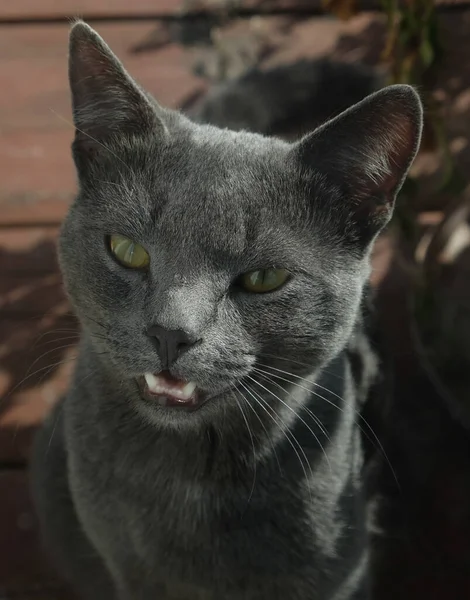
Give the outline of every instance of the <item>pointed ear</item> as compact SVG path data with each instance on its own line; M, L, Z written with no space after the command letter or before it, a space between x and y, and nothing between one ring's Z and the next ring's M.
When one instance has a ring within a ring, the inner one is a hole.
M411 86L393 85L373 94L305 137L294 148L295 159L300 162L304 170L320 173L335 186L339 188L342 207L333 207L363 228L356 234L364 237L366 243L387 223L392 214L395 198L404 180L419 147L422 127L422 106L418 95Z
M127 73L121 63L97 33L82 21L77 21L70 32L69 55L69 78L72 97L73 116L76 129L74 149L92 155L102 150L107 138L121 134L137 134L159 129L164 132L164 125L158 117L158 105L148 98Z

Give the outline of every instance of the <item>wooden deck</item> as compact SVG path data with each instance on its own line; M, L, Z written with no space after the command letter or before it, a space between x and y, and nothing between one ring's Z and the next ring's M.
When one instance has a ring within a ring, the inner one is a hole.
M38 546L37 529L28 496L27 467L31 436L45 414L66 389L74 358L77 326L64 296L56 261L55 244L59 225L74 194L75 178L69 147L73 134L66 74L68 25L64 23L0 25L0 205L0 596L2 600L34 598L48 600L65 598L66 594L46 566ZM148 35L156 25L152 22L103 22L97 25L98 30L121 58L130 72L165 105L178 107L205 85L190 73L188 56L182 48L170 44L156 52L134 54L129 50ZM273 60L293 60L301 56L329 54L375 62L381 47L376 43L381 30L380 22L373 18L360 16L346 25L330 19L304 22L297 25L290 42L281 44ZM130 7L137 13L176 14L180 6L172 0L138 0L131 4L126 0L46 0L40 3L27 0L20 3L4 2L0 7L0 17L31 20L32 16L120 15L129 13ZM377 255L375 279L383 278L390 260L390 246L384 240ZM461 42L469 50L470 24L468 20L462 34L462 24L451 31L461 31ZM468 111L468 91L460 84L462 110ZM427 594L427 599L448 599L452 596ZM468 161L467 148L462 149L462 161ZM410 585L408 598L418 599ZM456 600L469 596L453 596Z

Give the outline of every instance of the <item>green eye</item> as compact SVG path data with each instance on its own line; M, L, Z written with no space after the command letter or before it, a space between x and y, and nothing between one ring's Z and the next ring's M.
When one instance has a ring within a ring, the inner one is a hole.
M110 245L110 250L119 262L126 267L134 269L142 269L148 266L149 262L149 256L146 250L141 245L136 243L130 239L120 235L111 235L109 239Z
M284 269L276 269L272 268L270 269L258 270L243 274L239 280L241 287L247 291L254 293L264 293L273 291L281 287L287 280L289 276L289 272Z

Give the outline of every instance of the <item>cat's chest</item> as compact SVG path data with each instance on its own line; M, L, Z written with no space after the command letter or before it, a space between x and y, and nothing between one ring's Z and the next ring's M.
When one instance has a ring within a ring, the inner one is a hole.
M140 579L155 579L155 585L170 585L174 582L191 582L196 591L188 597L210 600L204 593L214 573L229 581L237 573L257 572L262 579L271 580L282 572L295 572L300 560L307 564L312 560L313 546L303 499L288 491L284 499L274 494L270 497L267 481L258 472L255 485L250 477L249 485L224 489L193 477L188 477L171 465L171 460L138 460L140 453L121 444L101 450L98 460L92 452L81 444L81 451L73 454L70 461L72 491L80 518L88 534L103 555L107 556L118 572L129 569Z
M269 485L260 475L254 485L226 488L214 486L209 482L183 478L178 471L136 464L127 477L121 467L118 474L112 469L103 477L92 475L88 465L81 464L83 456L75 462L77 505L83 507L83 512L93 531L100 531L99 536L117 541L132 549L142 562L159 560L157 557L177 557L186 564L196 564L200 557L206 566L209 559L215 563L251 562L249 555L254 555L261 568L265 554L263 550L275 541L284 543L287 549L293 536L298 538L300 521L307 522L307 509L302 500L294 494L282 505L278 502L268 503ZM295 508L295 518L287 514L290 506Z

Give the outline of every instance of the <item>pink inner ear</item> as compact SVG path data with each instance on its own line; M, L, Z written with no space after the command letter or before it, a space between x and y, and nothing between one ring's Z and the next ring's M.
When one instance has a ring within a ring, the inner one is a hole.
M85 115L89 113L96 112L100 105L103 109L101 116L110 121L109 115L104 114L114 105L126 103L127 99L135 101L138 95L131 80L125 72L120 62L102 40L97 33L84 24L79 23L72 29L70 41L69 75L74 107L74 110L78 111L78 116L82 123L79 127L83 126L83 120L89 120Z
M104 76L110 72L113 61L113 56L103 44L98 35L86 25L82 24L78 24L72 29L70 41L70 74L72 79L79 83L85 79Z
M357 207L368 198L373 199L373 210L384 210L382 203L387 199L391 203L413 159L419 143L422 117L419 98L409 86L391 86L371 96L319 128L301 141L296 154L298 160L323 173L345 189Z
M390 156L390 165L392 170L397 169L402 170L407 167L410 162L410 158L414 155L416 144L416 140L419 134L416 128L416 124L409 118L399 115L395 115L396 123L391 126L389 132L391 149Z
M78 57L74 60L77 78L77 84L85 83L86 80L95 79L105 80L109 77L115 77L119 74L113 71L112 66L107 58L100 49L93 46L93 45L89 43L79 49Z
M384 114L380 115L374 126L370 128L369 138L372 142L366 150L364 160L363 169L366 176L364 194L370 193L373 195L382 194L392 201L397 188L400 184L414 156L419 136L419 125L410 115L403 112L396 113L396 106L395 111L391 116ZM384 207L377 204L377 210L382 211ZM363 141L367 146L367 137ZM386 107L382 107L385 113Z

